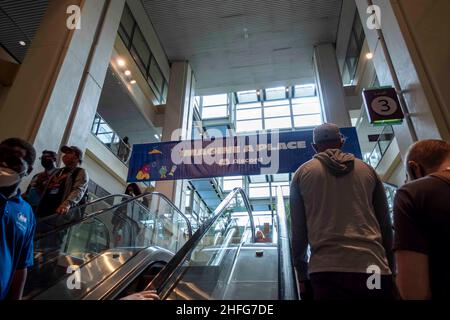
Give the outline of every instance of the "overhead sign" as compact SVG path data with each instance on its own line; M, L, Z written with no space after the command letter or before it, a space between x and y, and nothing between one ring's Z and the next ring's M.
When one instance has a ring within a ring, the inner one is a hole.
M177 141L138 145L134 145L129 167L128 182L160 181L184 179L190 179L233 176L288 173L295 172L300 165L312 159L315 153L312 147L313 130L306 131L282 132L223 138L217 138L213 140L201 140ZM357 158L362 158L361 151L355 128L340 129L346 140L343 150L354 154Z
M386 125L401 124L404 118L404 115L401 109L397 94L394 88L388 87L390 88L382 88L363 90L363 97L365 104L370 123L376 125Z

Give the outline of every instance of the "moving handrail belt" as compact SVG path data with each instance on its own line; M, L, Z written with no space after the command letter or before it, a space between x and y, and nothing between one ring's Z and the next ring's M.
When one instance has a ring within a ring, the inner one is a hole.
M34 240L37 241L51 234L58 232L67 228L78 224L102 214L111 210L114 210L122 206L145 197L154 195L166 200L169 205L185 220L188 228L189 237L192 237L192 227L190 221L167 197L157 192L150 192L148 193L144 193L134 198L130 198L115 205L84 216L81 218L74 221L70 221L57 226L57 227L50 231L37 235ZM105 198L95 200L96 203L105 200ZM125 197L129 197L130 196L122 195ZM113 197L118 195L110 196L108 197ZM92 205L91 203L85 206ZM77 207L73 210L80 208Z
M174 257L158 274L146 288L145 290L155 290L160 295L162 289L169 279L174 275L176 271L189 257L190 253L192 250L214 224L222 215L228 207L235 196L239 194L241 195L248 213L252 236L251 241L254 242L256 238L256 233L254 221L250 203L247 196L242 188L235 188L221 203L214 212L212 218L205 222L177 253ZM177 280L173 283L176 284Z

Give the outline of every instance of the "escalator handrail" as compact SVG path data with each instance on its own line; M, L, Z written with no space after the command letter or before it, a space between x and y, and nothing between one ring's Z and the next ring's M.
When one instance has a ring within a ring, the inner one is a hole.
M111 198L119 197L128 199L132 198L131 196L124 194L112 194L114 195L110 195L100 198L96 199L88 203L78 206L71 208L67 214L68 215L69 215L73 212L77 212L76 211L101 202L106 201ZM51 219L56 217L60 215L54 214L49 216L39 219L39 222L44 222Z
M251 227L252 237L251 241L254 242L256 238L256 233L252 210L247 196L242 188L234 188L228 195L219 205L214 212L212 217L199 227L199 228L194 234L183 246L163 269L158 274L150 283L145 290L156 290L159 295L161 290L166 283L188 258L192 250L221 216L222 216L225 211L234 197L239 194L241 195L248 213Z
M278 271L278 283L279 299L284 300L296 300L299 298L297 284L291 253L290 237L288 227L287 218L284 205L284 200L281 187L278 187L277 192L277 213L278 239L278 262L279 266Z
M121 206L125 205L131 202L144 198L148 196L153 195L161 196L161 194L153 192L147 192L149 193L144 193L140 195L126 200L118 204L112 206L84 216L76 221L70 221L67 223L59 225L51 231L45 233L39 234L35 237L34 241L37 241L51 234L55 233L83 222L97 216L109 211L114 210ZM189 238L193 237L192 236L192 227L190 222L188 218L174 205L171 202L168 198L164 196L165 197L161 197L169 203L175 208L177 213L185 220L188 228Z

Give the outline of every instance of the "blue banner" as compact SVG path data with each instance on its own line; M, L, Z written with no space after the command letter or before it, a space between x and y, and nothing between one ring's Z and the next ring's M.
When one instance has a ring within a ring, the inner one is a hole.
M313 130L305 131L267 133L249 136L243 136L220 138L208 140L174 141L150 144L134 145L129 167L128 182L160 181L186 179L192 179L229 176L272 174L294 172L304 163L311 160L315 153L312 147ZM360 146L355 128L343 128L340 132L344 135L345 141L343 151L354 154L357 158L362 158Z

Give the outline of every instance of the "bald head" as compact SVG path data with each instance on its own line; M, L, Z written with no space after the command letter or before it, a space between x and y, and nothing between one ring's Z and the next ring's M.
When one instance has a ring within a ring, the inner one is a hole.
M450 166L450 144L445 141L439 140L424 140L416 143L411 146L407 154L406 163L409 179L414 180L428 175L445 168L442 167Z

